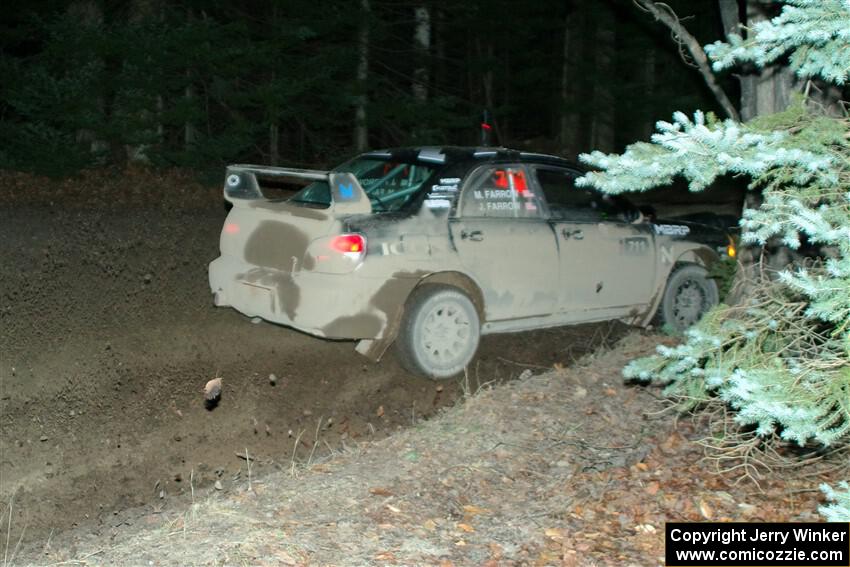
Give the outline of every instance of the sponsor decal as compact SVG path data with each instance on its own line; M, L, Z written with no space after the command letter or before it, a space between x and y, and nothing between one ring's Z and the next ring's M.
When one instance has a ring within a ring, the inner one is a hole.
M439 184L432 185L432 191L437 192L457 192L460 182L460 178L442 178L439 180Z
M431 190L435 192L455 192L459 189L457 185L438 185L436 184L432 186Z
M354 190L352 182L347 185L340 183L338 187L340 198L344 200L354 200Z
M380 250L381 255L387 256L394 255L403 255L405 252L405 248L403 242L397 241L393 242L383 242L378 244L378 250Z
M660 235L677 236L687 236L690 232L690 227L683 225L659 224L653 225L656 234Z
M433 198L429 198L424 201L425 206L429 208L450 208L451 204L451 201L447 199Z

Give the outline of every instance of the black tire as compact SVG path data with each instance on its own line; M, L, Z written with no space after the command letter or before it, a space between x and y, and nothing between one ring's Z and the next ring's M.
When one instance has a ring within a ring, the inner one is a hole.
M426 284L414 290L409 298L396 342L396 346L400 361L405 368L412 373L433 379L445 379L456 375L464 370L476 353L480 338L480 322L477 310L467 295L457 288L448 285Z
M697 322L705 313L718 304L719 298L718 288L715 281L709 277L706 269L699 265L687 264L673 271L668 279L662 300L659 307L658 318L662 326L666 326L677 332L682 332Z

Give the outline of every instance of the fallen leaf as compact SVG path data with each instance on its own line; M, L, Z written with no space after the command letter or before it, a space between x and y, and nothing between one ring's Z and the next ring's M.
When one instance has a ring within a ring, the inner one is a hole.
M674 432L661 444L661 449L667 452L674 450L680 445L683 439L679 435Z
M463 508L466 516L484 515L489 514L491 511L487 509L472 505L464 505Z
M548 537L554 540L563 540L563 530L556 528L548 528L544 530L544 534Z
M384 409L383 405L379 406L379 407L376 412L376 416L378 417L382 417L384 414Z
M470 533L475 531L474 527L468 524L462 523L458 523L457 526L460 529L465 532Z
M374 487L369 489L370 494L378 496L393 496L392 492L388 489L383 487Z
M392 552L388 551L378 553L374 558L379 561L391 561L396 562L396 556Z
M648 494L652 496L656 495L660 488L660 483L653 481L646 486L644 490Z
M642 462L640 462L635 465L635 466L642 471L648 471L649 467L646 463Z
M702 516L706 519L710 520L714 517L714 512L711 506L704 500L700 500L699 505L699 510Z

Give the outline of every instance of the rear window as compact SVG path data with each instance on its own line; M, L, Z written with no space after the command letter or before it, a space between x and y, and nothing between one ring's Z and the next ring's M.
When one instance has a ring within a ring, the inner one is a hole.
M354 173L372 203L373 211L379 212L399 210L409 203L429 182L435 175L436 167L428 164L400 162L370 158L356 158L337 167L332 171ZM309 184L289 200L295 203L326 208L331 205L331 193L327 182L320 181Z

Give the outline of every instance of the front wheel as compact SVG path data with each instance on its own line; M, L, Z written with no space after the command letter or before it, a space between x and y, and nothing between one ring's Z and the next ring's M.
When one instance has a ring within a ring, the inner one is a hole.
M476 308L466 294L451 286L426 284L414 291L407 303L403 320L396 343L402 365L411 372L434 379L448 378L461 372L473 358L478 346L480 335L480 322Z
M719 296L716 282L708 276L708 272L703 267L696 265L687 265L676 270L669 276L659 310L659 318L662 325L668 326L678 332L682 332L699 321L702 316L719 302Z

